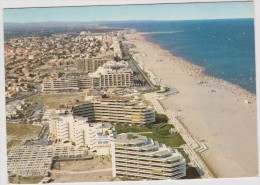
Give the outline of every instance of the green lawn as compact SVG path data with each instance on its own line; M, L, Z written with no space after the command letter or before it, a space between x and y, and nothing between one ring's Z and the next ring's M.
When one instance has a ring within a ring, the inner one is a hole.
M115 127L117 134L125 133L130 132L138 133L139 132L150 132L151 130L152 129L147 127L143 125L138 126L140 125L134 126L136 125L130 126L126 124L116 124Z
M155 116L155 120L157 120L154 122L158 124L159 123L167 123L169 121L169 117L168 119L167 115L163 114L160 114L156 112ZM160 101L159 102L160 104Z
M178 147L185 143L185 142L181 136L181 135L177 133L175 134L171 134L170 131L171 128L174 128L174 126L166 123L162 123L160 124L155 124L144 126L146 125L136 125L130 126L126 124L116 124L115 127L117 134L131 132L135 133L144 132L153 132L151 133L143 133L140 135L144 135L154 140L171 147Z
M175 134L171 137L159 137L153 133L149 134L141 134L147 136L149 138L153 139L154 141L158 141L158 142L166 145L167 146L175 148L175 147L179 147L184 144L185 144L185 142L181 136L181 135L177 133Z
M158 134L164 136L170 135L171 134L170 131L171 128L174 128L174 126L169 124L162 124L162 127L161 125L157 131Z
M131 132L137 133L140 132L150 132L158 130L159 132L158 128L161 127L160 130L160 132L162 132L170 128L173 128L173 125L168 124L164 123L159 123L161 124L142 125L134 125L130 126L127 124L117 124L116 123L115 128L117 132L117 134Z
M190 161L189 156L188 158L188 154L186 154L183 148L178 148L177 150L181 153L186 160L186 163L189 163Z

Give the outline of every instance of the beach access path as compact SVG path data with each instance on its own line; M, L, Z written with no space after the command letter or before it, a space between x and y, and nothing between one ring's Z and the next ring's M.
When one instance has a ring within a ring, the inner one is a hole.
M256 97L235 86L223 81L206 76L200 73L201 69L180 58L172 56L169 52L163 50L157 45L146 41L143 36L137 33L135 34L128 34L124 36L130 44L133 44L137 47L133 49L145 55L136 55L135 58L142 69L151 71L159 80L163 85L173 86L177 89L179 93L170 96L161 102L166 110L176 112L180 112L182 116L182 122L195 139L196 138L205 142L209 149L200 154L217 177L249 177L258 175L257 146L257 132L256 109ZM246 99L251 103L244 103Z

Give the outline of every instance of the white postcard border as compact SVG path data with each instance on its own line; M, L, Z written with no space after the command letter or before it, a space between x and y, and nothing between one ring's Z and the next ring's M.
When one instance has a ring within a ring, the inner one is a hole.
M15 8L38 7L48 7L79 6L102 5L112 5L135 4L147 4L170 3L182 3L205 2L233 2L229 0L126 0L122 1L118 0L78 0L74 1L68 0L0 0L0 16L1 20L0 29L0 83L0 130L1 131L0 138L0 184L3 185L8 184L7 175L7 168L6 163L7 159L6 150L6 129L5 122L6 124L5 115L5 90L4 85L5 81L4 60L4 49L3 26L3 8ZM166 185L171 184L182 185L186 184L193 185L206 185L210 184L212 185L227 184L242 185L246 184L249 185L253 185L260 184L260 179L258 174L258 177L238 178L219 179L193 180L186 180L166 181L160 181L160 183ZM259 44L260 38L260 0L254 0L255 12L255 34L256 48L255 46L256 62L257 94L260 94L260 84L259 86L260 78L260 48ZM93 183L87 182L89 183L54 183L62 185L66 184L70 185L81 184L93 185L100 184L108 185L115 184L140 184L140 182L101 182ZM258 159L260 159L260 151L259 147L260 133L260 127L259 120L257 118L258 128ZM143 181L142 184L147 185L153 185L158 184L158 181ZM260 101L257 97L257 114L259 119L260 112ZM260 169L260 164L258 161L258 169ZM235 0L238 1L249 1L247 0Z

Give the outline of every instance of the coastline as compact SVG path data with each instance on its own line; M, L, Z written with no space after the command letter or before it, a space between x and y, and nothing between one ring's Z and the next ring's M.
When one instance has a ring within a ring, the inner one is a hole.
M164 85L174 86L180 93L171 96L161 101L167 110L180 112L184 118L183 122L185 126L192 135L200 140L204 140L210 149L200 154L203 158L218 177L240 177L257 176L257 162L256 103L256 95L234 84L220 79L203 74L203 68L195 65L179 57L174 56L168 51L161 48L158 44L152 43L139 33L125 35L128 42L133 44L137 47L132 51L141 52L134 56L140 67L146 71L150 71L161 80ZM210 89L214 89L216 92L209 92ZM244 101L249 101L249 104Z
M251 98L254 102L256 99L256 94L253 93L243 88L236 84L227 81L223 79L211 76L204 73L205 68L194 64L191 62L180 57L175 56L171 54L169 50L164 49L158 44L150 41L146 38L144 34L139 34L142 32L137 32L139 39L149 45L152 45L153 47L158 49L158 51L163 53L165 53L160 56L166 57L171 60L175 60L179 63L178 64L184 73L189 76L192 76L201 80L213 82L218 88L222 88L226 89L230 91L241 98Z

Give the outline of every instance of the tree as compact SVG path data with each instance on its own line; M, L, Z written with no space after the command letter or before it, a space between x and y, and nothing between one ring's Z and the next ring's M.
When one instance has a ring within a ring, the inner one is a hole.
M167 123L169 121L168 117L164 114L160 114L156 112L155 117L155 123Z

